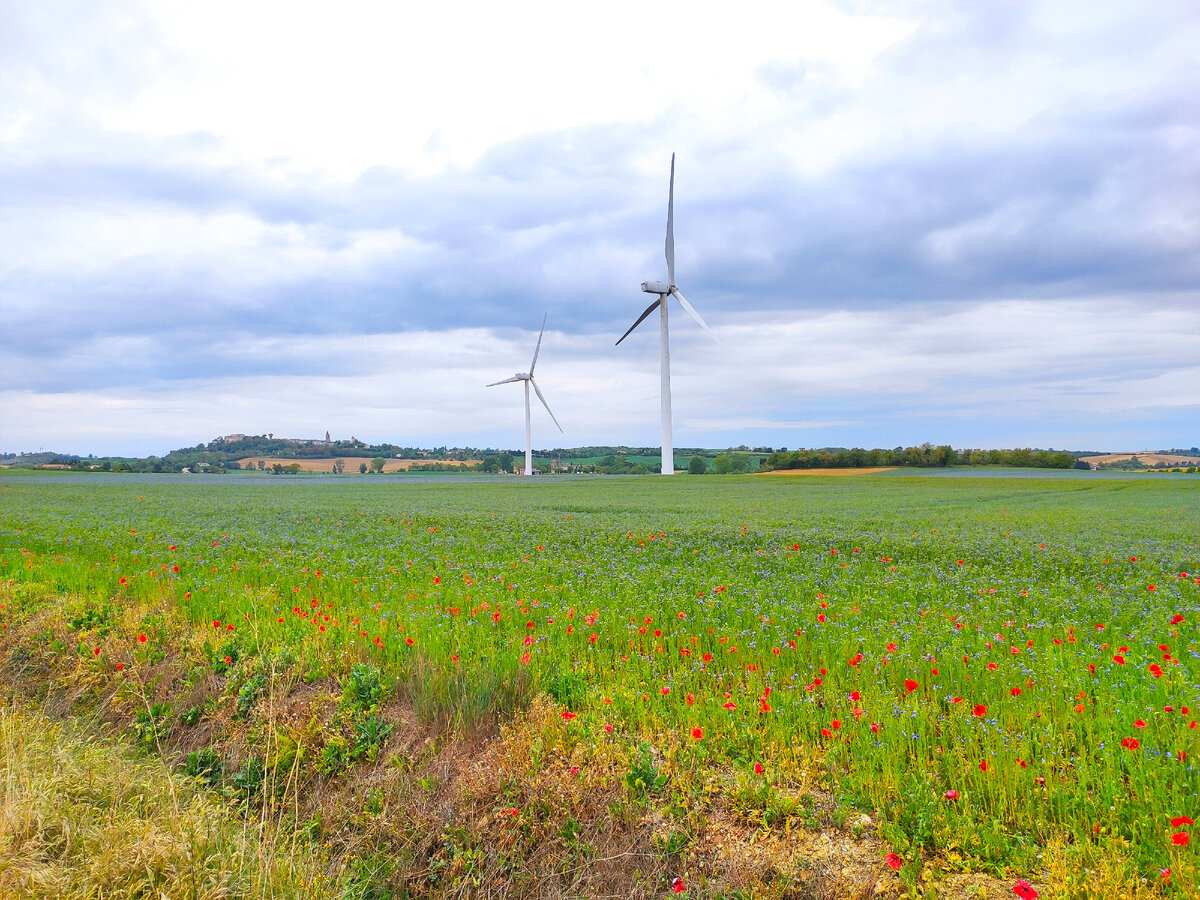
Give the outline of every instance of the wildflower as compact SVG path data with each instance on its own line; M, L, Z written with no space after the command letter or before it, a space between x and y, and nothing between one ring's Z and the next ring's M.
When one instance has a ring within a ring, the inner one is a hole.
M611 733L613 730L613 726L607 723L602 727L606 733Z
M1019 687L1012 687L1010 693L1013 698L1020 696L1022 692Z
M676 876L672 881L671 886L674 893L682 893L687 890L686 885L680 877Z
M885 859L886 864L894 870L899 870L903 863L902 859L897 853L888 853Z
M1021 879L1016 882L1013 888L1014 893L1023 900L1035 900L1039 895L1037 891L1032 887L1028 881Z
M1185 832L1177 832L1171 836L1172 844L1178 846L1188 846L1190 839L1189 833Z
M576 714L569 710L564 710L561 715L564 721L569 721L576 718Z
M917 689L918 683L914 680L910 679L906 679L904 683L907 692L911 694L913 692Z
M148 639L145 634L139 634L138 639L138 643L146 643Z
M1170 824L1174 827L1179 827L1185 825L1190 825L1195 824L1191 818L1185 815L1172 818Z
M978 705L974 706L972 711L974 716L981 718L986 715L987 709L985 705L981 704L976 704Z
M944 798L949 801L957 801L958 797L958 793L957 790L952 789L945 791Z
M698 726L692 728L691 733L692 738L696 740L700 740L704 737L703 729Z

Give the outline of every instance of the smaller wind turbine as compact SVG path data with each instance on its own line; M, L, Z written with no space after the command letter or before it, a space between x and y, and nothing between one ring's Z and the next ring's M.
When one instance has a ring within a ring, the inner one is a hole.
M530 400L529 389L531 385L557 427L562 432L561 426L557 421L549 407L542 393L534 380L533 374L539 353L548 313L545 313L544 318L530 368L529 373L518 373L511 377L488 385L488 387L507 383L524 382L525 428L525 463L524 476L532 475L532 454Z

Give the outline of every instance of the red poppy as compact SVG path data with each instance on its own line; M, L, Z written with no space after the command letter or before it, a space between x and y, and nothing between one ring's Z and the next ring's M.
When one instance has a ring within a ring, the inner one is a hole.
M764 773L764 768L761 762L755 762L753 769L755 773L760 775Z
M697 726L692 728L691 733L692 738L696 740L702 739L704 735L702 727Z
M1019 687L1013 687L1010 692L1011 696L1015 698L1019 696L1022 692Z
M672 881L671 886L674 893L681 893L687 891L686 885L680 877L676 876Z
M1191 818L1185 815L1172 818L1170 824L1174 827L1179 827L1183 825L1190 825L1195 824Z
M148 639L145 634L139 634L138 639L138 643L146 643Z
M869 726L871 731L877 735L880 731L880 726L878 723L872 722L870 726Z
M569 721L576 718L576 714L569 710L564 710L561 715L564 720Z
M974 716L982 718L986 715L987 710L986 706L982 704L977 704L979 705L974 706L972 711Z
M1177 832L1171 836L1172 844L1178 846L1188 846L1190 839L1189 833L1185 832Z
M979 766L980 770L984 772L988 771L988 764L986 760L981 760Z
M886 864L894 870L899 870L903 864L903 860L900 856L893 852L888 854L885 858Z
M958 794L957 790L950 789L946 791L944 795L944 799L951 801L956 801L958 798Z
M1014 893L1023 900L1035 900L1039 895L1037 891L1032 887L1028 881L1021 879L1016 882L1013 888Z
M906 691L910 693L914 692L918 687L918 683L914 680L910 679L906 679L905 684Z

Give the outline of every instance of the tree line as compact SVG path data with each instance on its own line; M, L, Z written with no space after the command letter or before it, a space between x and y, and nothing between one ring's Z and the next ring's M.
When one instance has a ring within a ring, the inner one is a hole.
M1087 464L1079 462L1071 452L1025 448L1007 449L970 449L956 450L948 445L935 445L925 443L919 446L873 449L852 448L779 450L768 455L760 466L764 470L777 470L819 468L910 467L928 468L954 466L999 466L1066 469L1078 467L1087 468Z

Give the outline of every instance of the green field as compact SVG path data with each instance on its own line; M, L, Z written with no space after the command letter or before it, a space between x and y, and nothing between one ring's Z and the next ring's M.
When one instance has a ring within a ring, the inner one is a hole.
M834 833L857 845L856 872L873 867L880 891L946 896L955 873L986 873L1007 885L1026 877L1048 896L1195 896L1200 838L1186 820L1200 817L1200 491L1189 481L1157 479L911 478L726 477L450 482L300 480L227 483L6 478L0 485L0 636L6 684L64 714L93 711L181 764L206 749L213 788L276 816L289 835L307 835L362 897L479 893L601 895L603 850L621 834L648 836L651 853L621 867L626 895L663 896L681 876L693 896L787 896L787 884L836 882L796 849L805 834ZM427 763L454 746L505 751L495 785L414 793L484 811L483 825L443 810L442 843L427 847L407 832L423 812L381 823L368 772L424 783L421 753L398 741L405 728L431 742ZM780 848L771 868L736 876L714 861L714 841L732 834ZM336 815L287 799L299 784L359 807ZM305 727L286 702L320 689L328 701Z

